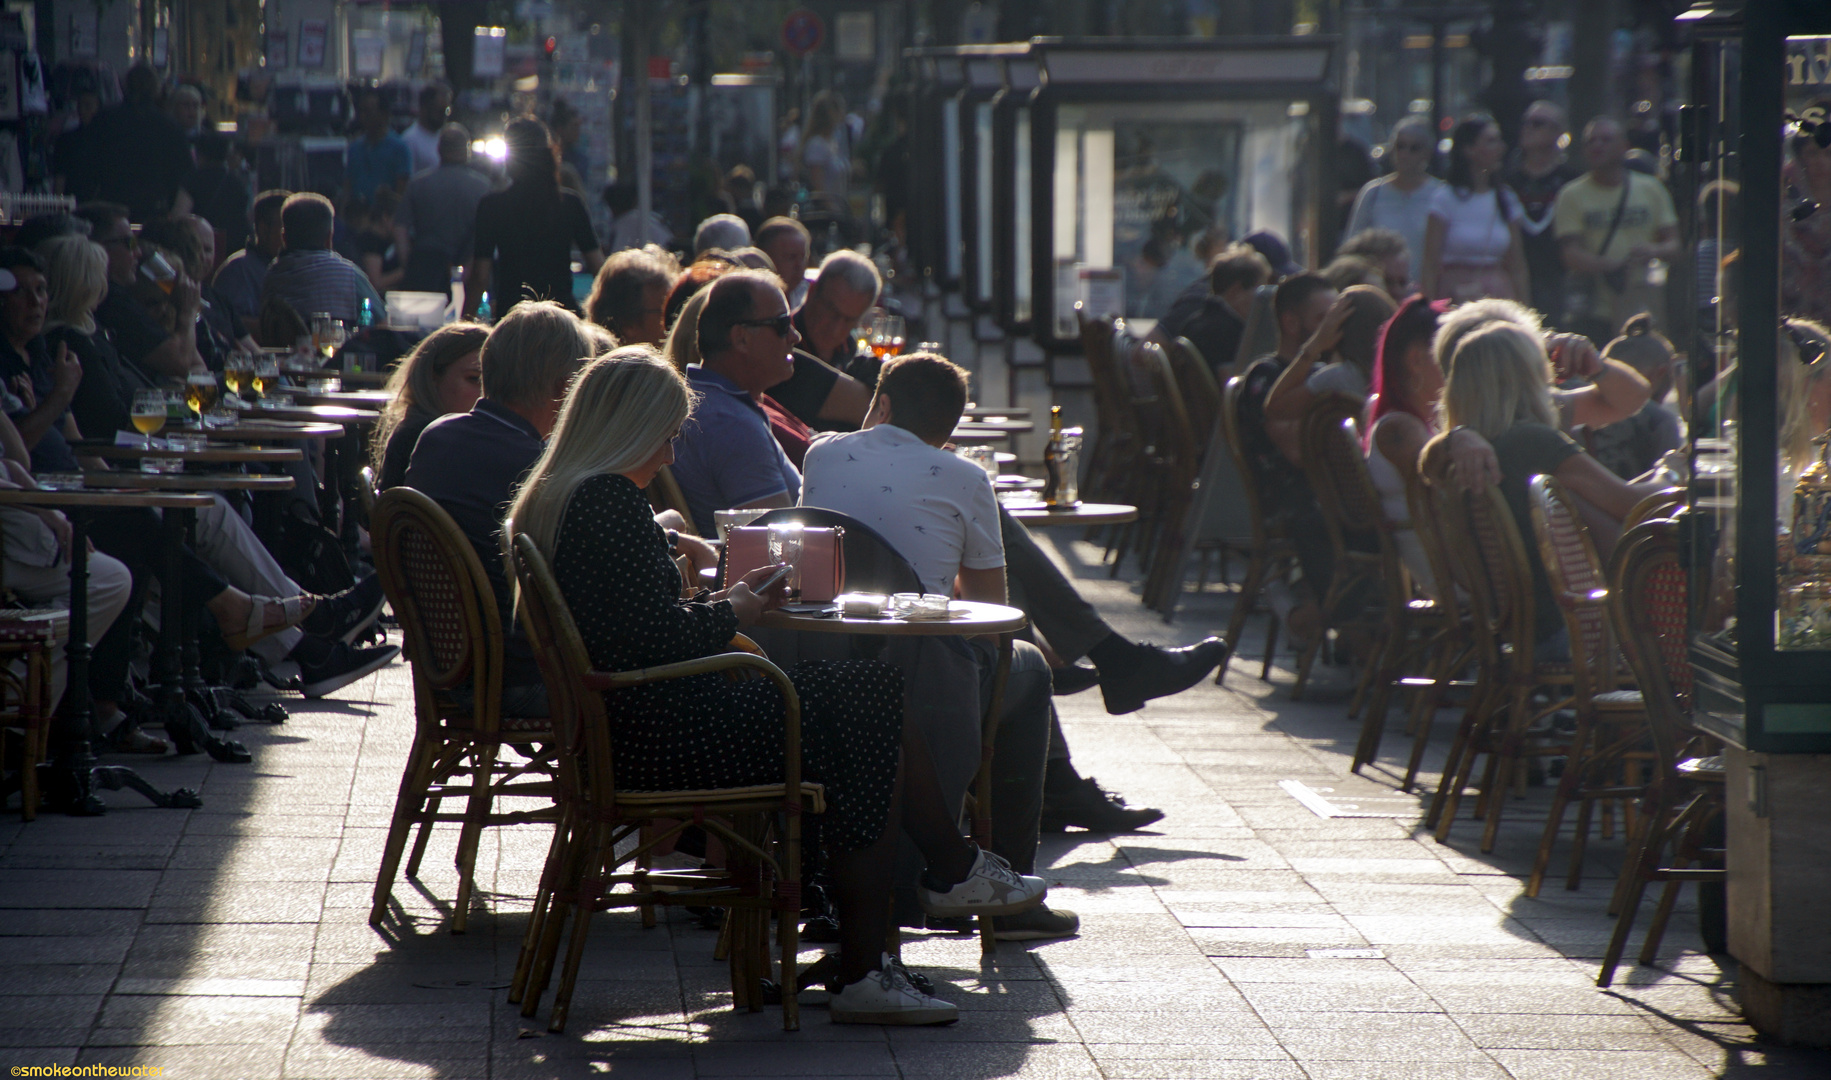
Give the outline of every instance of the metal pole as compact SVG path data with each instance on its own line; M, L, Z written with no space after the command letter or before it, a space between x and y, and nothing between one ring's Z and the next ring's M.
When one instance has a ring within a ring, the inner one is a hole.
M649 63L651 45L646 3L642 0L627 0L626 7L636 45L637 59L635 117L635 151L638 219L646 229L652 210L652 126Z
M1447 24L1440 16L1433 20L1431 53L1432 73L1432 97L1431 110L1433 133L1432 155L1436 155L1435 141L1441 140L1443 133L1442 121L1444 114L1444 40Z

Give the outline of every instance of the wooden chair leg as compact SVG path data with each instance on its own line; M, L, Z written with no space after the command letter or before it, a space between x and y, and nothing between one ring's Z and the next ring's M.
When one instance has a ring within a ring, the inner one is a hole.
M1610 986L1621 959L1647 885L1655 876L1670 830L1666 824L1650 816L1641 841L1625 868L1620 910L1597 979L1598 987Z
M554 882L554 897L541 929L541 937L523 997L521 1015L531 1017L536 1015L540 1000L550 980L568 917L583 918L579 901L579 887L589 865L588 854L596 845L596 835L601 827L594 823L582 823L566 847L565 856Z
M1678 893L1684 881L1694 876L1687 870L1701 855L1700 833L1715 813L1714 803L1700 795L1693 798L1680 814L1674 824L1674 856L1666 877L1662 893L1640 954L1640 964L1649 965L1656 963L1658 949L1676 903Z
M592 918L597 908L597 897L583 885L588 880L600 880L611 857L607 848L605 830L594 827L589 847L582 860L573 927L567 945L566 956L547 1029L554 1033L563 1032L572 996L575 989Z
M1218 686L1224 684L1226 672L1233 655L1237 651L1246 621L1256 606L1258 593L1262 586L1265 573L1265 556L1256 550L1251 556L1246 573L1232 611L1225 637L1226 652L1218 666L1215 682Z
M570 824L565 815L556 825L535 897L532 905L507 1000L512 1004L519 1004L525 994L539 949L544 924L550 915L555 884L566 858L567 837Z
M373 895L369 923L376 926L386 917L386 908L392 897L392 888L399 874L401 860L414 824L425 813L427 788L429 784L436 750L428 741L424 732L416 733L403 774ZM418 870L418 856L424 846L423 841L416 850L416 858L408 873L411 877Z
M474 889L475 863L482 833L492 808L496 763L500 748L496 743L473 745L470 753L471 769L471 787L454 861L459 877L451 930L452 934L464 934L468 926L468 916Z
M1592 738L1588 725L1580 718L1578 730L1573 739L1566 761L1566 765L1553 796L1525 890L1527 897L1538 897L1562 823L1571 801L1576 798L1581 789L1586 757ZM1579 811L1579 831L1586 831L1592 801L1584 799Z

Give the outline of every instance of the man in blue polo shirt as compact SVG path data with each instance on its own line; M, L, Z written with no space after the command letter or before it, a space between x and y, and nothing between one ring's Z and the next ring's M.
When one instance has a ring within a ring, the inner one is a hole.
M755 399L793 372L792 351L800 339L776 278L759 271L727 273L713 283L697 326L702 363L687 367L689 382L703 396L676 439L674 472L701 535L714 535L714 512L721 509L793 506L800 495L801 476L772 436L768 419Z

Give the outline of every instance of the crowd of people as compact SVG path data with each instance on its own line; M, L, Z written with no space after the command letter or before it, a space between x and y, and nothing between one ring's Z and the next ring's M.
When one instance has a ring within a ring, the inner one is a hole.
M470 132L448 121L449 93L429 86L406 133L394 133L379 93L359 93L340 206L321 193L239 190L220 146L172 118L149 68L129 72L124 103L73 132L57 153L77 213L33 219L0 254L1 486L31 486L32 474L106 468L82 447L125 428L135 392L224 367L237 352L296 345L320 313L356 326L382 322L389 289L464 293L463 319L427 335L398 363L371 450L377 489L408 485L440 504L478 552L506 629L502 716L544 717L549 696L517 619L503 557L506 529L528 534L549 559L596 666L618 671L715 654L785 597L760 571L713 592L675 569L712 567L719 510L801 508L836 515L884 543L925 591L1022 608L1031 626L1014 650L994 758L993 843L981 852L957 828L998 663L993 644L804 660L788 668L802 702L806 776L827 786L823 868L836 958L809 973L832 984L835 1020L944 1023L955 1010L882 948L889 917L946 927L985 913L1002 939L1041 940L1077 933L1074 913L1049 907L1034 863L1043 830L1131 831L1159 820L1079 772L1052 699L1099 687L1108 713L1126 715L1209 676L1229 647L1215 637L1178 650L1132 641L1113 630L995 495L989 475L948 448L967 403L967 372L930 351L878 361L855 349L856 332L885 290L875 262L844 247L817 262L805 223L740 204L700 222L685 259L662 248L627 206L608 245L596 234L564 152L571 113L509 122L504 183L473 169ZM1333 557L1296 437L1304 415L1326 394L1360 402L1368 465L1392 521L1406 522L1405 475L1446 454L1467 482L1497 482L1526 535L1528 478L1553 474L1592 509L1601 544L1638 499L1667 481L1689 402L1663 322L1664 266L1678 256L1674 206L1657 178L1631 169L1622 124L1599 117L1582 130L1583 170L1564 159L1564 113L1540 101L1525 111L1519 153L1510 158L1494 120L1475 115L1454 127L1445 178L1431 176L1432 132L1423 121L1398 124L1387 155L1393 170L1361 188L1334 260L1306 272L1277 237L1262 232L1212 251L1207 275L1174 300L1153 334L1190 339L1220 375L1240 374L1239 432L1266 511L1293 539L1302 576L1274 604L1300 646L1328 629L1318 603ZM358 571L341 589L311 593L295 582L335 578L298 534L328 527L322 460L307 454L292 494L212 502L182 560L184 596L211 616L212 635L322 696L390 662L398 649L357 645L383 606L376 580ZM623 784L696 789L779 779L784 703L772 684L706 677L617 692L613 738ZM89 601L98 737L111 749L164 753L165 741L141 729L131 663L146 586L164 570L149 510L96 515ZM68 525L55 513L6 510L5 587L35 604L67 597ZM850 139L842 108L819 101L796 150L822 191L844 195ZM1570 648L1534 553L1541 658ZM1828 192L1831 152L1813 140L1795 149L1808 193ZM651 491L664 469L685 505L658 508ZM1824 329L1796 319L1788 338L1803 355ZM1421 585L1432 581L1415 535L1401 548ZM1791 280L1816 299L1813 259L1802 254ZM593 277L583 305L573 303L575 260ZM144 151L145 169L112 168L126 146ZM1820 358L1800 399L1817 402ZM1788 250L1808 253L1820 235L1808 230ZM897 858L905 835L921 858Z

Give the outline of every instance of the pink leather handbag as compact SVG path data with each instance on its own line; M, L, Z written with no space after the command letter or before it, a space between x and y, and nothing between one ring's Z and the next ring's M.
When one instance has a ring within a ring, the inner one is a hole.
M802 602L829 603L845 589L845 571L843 547L843 529L835 527L808 527L803 530L802 550L798 562ZM767 526L745 526L729 530L726 543L724 587L728 587L751 571L770 564Z

